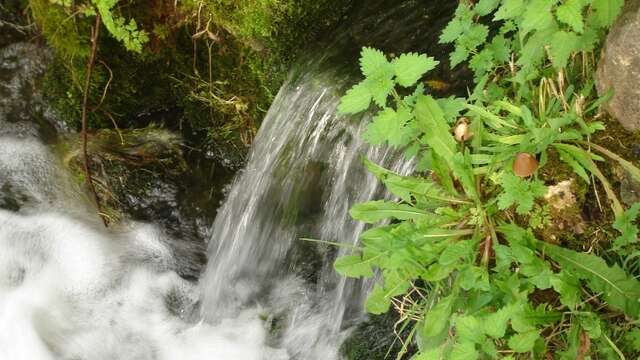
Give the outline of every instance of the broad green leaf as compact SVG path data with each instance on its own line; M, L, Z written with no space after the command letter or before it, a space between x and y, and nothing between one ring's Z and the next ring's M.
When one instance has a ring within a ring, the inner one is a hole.
M376 284L373 289L368 296L365 304L365 308L369 313L376 314L383 314L387 312L392 301L385 294L384 289L380 286Z
M435 100L430 96L422 95L417 100L415 110L415 114L418 125L425 134L424 139L428 145L432 147L435 152L446 161L449 162L450 167L453 167L451 161L456 149L456 144L455 140L450 132L450 129L445 119L442 111Z
M556 11L556 16L558 20L570 26L574 31L578 33L582 33L584 29L583 10L584 5L584 0L568 0L563 3L559 5Z
M613 224L614 228L619 231L621 235L614 240L614 247L617 249L621 249L631 244L638 242L638 226L634 223L640 213L640 203L635 203L633 206L622 214L617 216Z
M475 78L479 79L492 69L493 65L494 56L492 51L490 48L486 48L481 51L473 56L469 63L469 67L474 73Z
M526 11L523 14L523 19L520 25L520 32L521 36L526 36L529 32L534 31L544 30L550 27L553 23L552 7L558 0L531 0L527 5Z
M453 345L452 350L448 358L450 360L475 360L479 359L480 354L473 343L467 342L460 342L462 343L457 343Z
M367 110L369 107L372 99L372 95L368 88L365 84L361 83L356 85L347 91L345 95L341 99L341 101L338 107L338 112L344 114L353 114L361 112Z
M509 305L500 309L494 313L488 315L484 318L482 322L483 326L483 330L485 334L495 339L500 339L504 337L506 332L509 320L511 317L514 310L513 306Z
M374 223L384 219L392 218L400 220L418 220L430 214L424 210L418 209L409 205L379 200L356 204L350 209L350 214L354 219L369 223Z
M347 277L369 277L373 276L373 272L371 266L371 260L363 260L361 256L350 255L348 256L343 256L339 258L335 261L334 266L335 270L340 274Z
M368 125L363 137L369 143L373 145L379 145L388 142L390 146L398 147L407 145L410 141L413 130L408 126L408 122L412 119L412 115L407 108L402 108L397 112L391 108L386 108L378 113Z
M495 10L498 6L500 2L500 0L481 0L475 5L474 9L478 15L483 16L485 16L489 14Z
M365 77L375 77L389 73L391 69L391 65L382 51L373 48L365 47L361 50L360 66L362 73Z
M570 309L575 309L577 305L581 302L581 292L579 280L574 276L565 271L561 271L560 274L551 279L552 287L560 296L560 302Z
M466 202L450 195L438 184L430 178L423 178L407 176L401 176L393 172L383 168L365 159L365 164L368 170L372 173L385 184L389 191L409 204L414 199L424 197L426 201L433 203L434 205L450 203L459 204Z
M429 310L425 316L422 335L428 337L436 336L447 328L452 311L453 305L456 299L456 295L453 294L441 299L433 308Z
M439 40L441 44L454 42L464 31L464 27L462 23L459 18L453 18L447 25L441 34Z
M524 12L525 8L525 4L524 0L504 0L501 6L494 16L494 21L505 20L515 18L519 16Z
M575 52L580 50L579 47L579 38L575 33L571 32L559 31L554 34L551 39L549 49L551 60L556 70L558 71L562 69L567 65L570 55Z
M385 108L387 103L389 94L391 93L394 87L394 83L392 79L393 71L390 71L391 76L379 75L380 76L370 77L366 78L362 83L366 86L375 104L382 108Z
M394 69L397 83L402 86L406 87L413 86L423 75L437 66L439 62L423 54L422 55L414 53L409 53L401 55L392 61L392 65Z
M596 21L599 26L604 27L608 27L612 25L615 20L621 12L624 4L624 0L592 0L592 7L595 11Z
M474 242L467 240L461 240L445 248L445 249L440 256L439 263L444 266L451 265L466 257L470 256L474 249Z
M469 315L463 316L457 316L454 323L456 334L458 341L463 342L467 342L474 343L478 344L484 340L483 328L481 323L476 317Z
M412 358L412 360L442 360L443 356L443 352L442 347L438 347L436 348L421 352Z
M540 337L538 330L532 330L527 332L513 335L509 338L508 345L510 349L514 351L519 353L523 353L530 352L533 348L537 339Z
M586 281L592 290L601 293L603 298L612 307L620 310L633 317L640 317L640 282L627 274L621 268L616 265L610 268L603 259L594 255L584 253L580 253L554 245L540 242L539 245L542 251L563 266L563 270L573 269L573 274Z

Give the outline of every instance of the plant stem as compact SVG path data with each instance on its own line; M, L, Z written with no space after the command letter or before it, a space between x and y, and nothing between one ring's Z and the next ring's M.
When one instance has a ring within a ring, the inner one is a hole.
M92 193L99 213L100 215L100 202L93 181L87 147L87 131L88 126L87 122L88 108L88 96L91 77L95 62L98 44L99 30L100 32L101 17L99 12L96 12L96 19L95 24L92 28L91 37L91 52L87 64L87 68L84 87L82 110L82 128L81 132L82 140L83 164L86 184ZM99 215L105 227L108 227L108 223L106 217Z

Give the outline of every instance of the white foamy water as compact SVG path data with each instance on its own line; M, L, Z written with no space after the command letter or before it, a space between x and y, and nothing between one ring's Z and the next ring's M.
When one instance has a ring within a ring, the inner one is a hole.
M116 360L237 359L242 360L289 359L285 352L267 346L268 331L261 308L255 308L236 313L227 320L215 325L194 322L200 294L196 286L182 279L174 272L175 260L166 244L168 240L156 227L137 223L117 230L106 231L92 215L83 214L82 200L68 195L75 193L64 190L68 184L50 152L33 138L2 136L0 140L0 186L8 186L26 202L19 212L0 210L0 359L25 360L63 359L74 360Z

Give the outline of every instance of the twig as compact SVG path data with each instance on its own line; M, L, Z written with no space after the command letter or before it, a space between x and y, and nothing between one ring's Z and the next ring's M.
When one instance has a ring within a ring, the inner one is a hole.
M108 221L101 210L99 198L94 185L93 182L90 165L90 161L87 149L87 128L88 96L91 77L95 62L96 57L101 19L99 12L97 12L95 25L92 29L91 40L92 45L89 59L87 63L87 69L84 87L82 110L82 132L81 130L82 139L83 163L86 183L93 195L98 211L105 227L108 227Z

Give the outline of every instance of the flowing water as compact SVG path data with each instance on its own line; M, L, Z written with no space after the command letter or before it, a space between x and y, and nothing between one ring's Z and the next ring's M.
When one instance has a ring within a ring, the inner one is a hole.
M209 264L198 284L177 276L184 259L177 259L171 244L177 240L153 224L132 222L107 230L102 227L85 195L69 180L51 146L53 132L63 131L32 87L43 60L26 53L38 51L28 44L14 44L0 50L0 205L0 359L25 360L55 359L74 360L191 360L290 360L340 359L339 348L349 329L363 317L361 306L371 282L341 279L332 269L333 260L357 242L364 225L350 219L347 212L353 204L385 196L384 190L362 166L362 156L400 172L410 172L411 164L385 148L370 147L361 140L368 114L359 120L336 115L340 94L355 81L353 67L337 65L354 63L354 50L377 39L376 45L389 51L423 50L432 46L437 33L417 26L435 18L445 21L447 16L409 0L395 7L387 1L374 1L356 25L342 30L339 39L299 61L276 97L256 137L246 168L238 174L213 224L208 245ZM321 241L345 244L337 247ZM395 25L399 18L408 26Z

